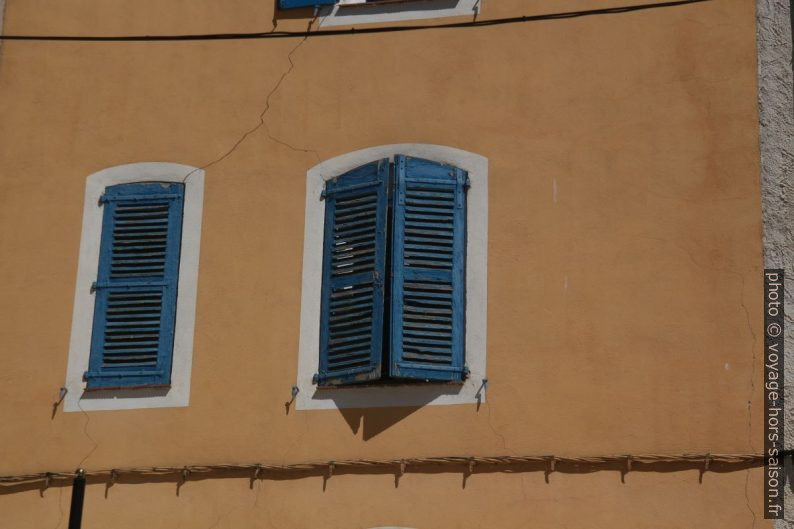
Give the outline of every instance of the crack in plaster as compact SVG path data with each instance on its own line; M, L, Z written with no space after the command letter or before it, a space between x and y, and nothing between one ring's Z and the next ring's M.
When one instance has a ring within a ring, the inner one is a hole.
M226 513L217 515L217 517L215 521L208 529L213 529L217 528L222 520L227 518L234 510L233 508L229 509Z
M495 435L501 439L502 445L505 451L512 451L507 448L506 444L506 440L505 436L499 433L495 428L492 423L491 418L491 409L490 398L487 402L486 400L488 424L490 428Z
M263 484L261 479L257 479L257 488L255 496L255 499L251 509L252 511L256 509L258 505L259 498Z
M288 143L273 136L266 124L266 116L271 107L271 97L279 90L285 79L293 72L295 65L292 56L307 40L312 26L317 19L316 17L310 21L307 29L307 33L287 55L289 66L287 70L283 72L274 86L268 93L266 97L264 109L259 113L259 121L256 125L245 132L223 155L208 163L189 172L182 180L183 184L193 174L200 170L204 170L222 161L232 155L245 140L261 128L264 127L269 139L279 144L287 147L297 152L309 153L313 153L319 162L320 158L318 152L312 149L296 147Z
M64 515L64 513L62 503L62 496L64 487L59 487L58 499L59 517L58 522L55 527L54 529L58 529L61 525L63 521Z
M745 280L743 275L736 273L740 277L742 285L740 296L740 304L745 314L748 329L752 337L752 343L751 350L752 360L750 380L750 396L747 403L748 411L748 446L752 453L754 450L752 439L752 398L755 391L755 383L756 363L757 359L756 352L756 348L757 338L750 321L750 315L744 300Z
M744 491L745 499L746 506L752 516L752 521L751 528L755 528L756 522L756 516L755 512L752 508L749 498L749 492L748 492L750 473L751 469L748 468L746 475Z
M752 338L751 350L750 351L752 359L751 370L749 382L750 391L747 402L748 424L748 446L751 452L753 451L752 432L752 398L755 391L755 381L757 356L756 352L756 348L758 340L750 319L750 314L745 302L744 292L745 290L745 278L743 274L737 271L723 268L705 266L697 261L691 251L685 247L675 242L656 237L648 236L642 236L643 238L671 244L686 254L691 262L696 266L702 269L712 272L720 272L738 277L741 282L741 287L739 295L739 300L740 306L745 315L748 330Z
M266 513L267 511L267 518L268 524L271 528L275 528L276 527L272 519L272 512L270 508L271 507L268 507Z
M94 452L98 448L98 444L94 438L88 433L88 426L90 422L90 416L82 407L78 399L77 404L80 409L86 420L83 427L83 433L94 445L90 451L84 456L78 464L76 468L81 468L83 464Z

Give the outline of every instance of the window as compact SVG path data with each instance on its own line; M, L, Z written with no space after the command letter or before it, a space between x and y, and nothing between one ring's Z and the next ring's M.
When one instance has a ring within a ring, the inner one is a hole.
M192 167L167 163L137 163L109 168L89 176L87 180L66 385L65 411L184 406L188 403L192 354L204 172Z
M289 9L311 7L315 7L340 5L384 4L387 3L404 2L408 0L279 0L279 7L282 9Z
M353 25L357 24L378 23L456 16L473 16L478 14L483 0L279 0L279 8L283 10L299 8L319 8L320 26L326 26ZM312 15L309 9L307 16Z
M84 375L89 389L170 385L182 221L184 184L163 182L124 184L108 187L100 200L104 205L103 221L97 281L93 284L96 299L88 370Z
M323 193L326 202L319 372L317 378L319 385L355 384L381 379L415 379L429 381L462 381L465 377L463 330L464 326L466 189L469 185L468 174L461 169L441 163L396 154L393 165L385 159L359 167L327 182Z
M449 147L417 144L402 144L368 148L331 159L309 170L307 184L301 317L296 405L298 409L319 409L469 403L481 402L485 365L487 294L487 158Z

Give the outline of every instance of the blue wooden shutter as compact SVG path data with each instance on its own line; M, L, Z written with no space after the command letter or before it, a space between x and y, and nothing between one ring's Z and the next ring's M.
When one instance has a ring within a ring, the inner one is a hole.
M317 380L319 385L351 384L380 378L383 331L383 321L386 223L389 162L385 159L358 168L327 182L324 193L326 202L322 292L321 301L320 364Z
M392 256L391 352L390 375L397 378L450 381L465 379L466 371L464 360L466 204L467 173L454 167L426 160L398 155L395 159L395 187Z
M104 210L97 281L94 285L96 298L89 364L85 377L88 389L126 388L148 386L161 386L170 384L181 238L184 185L180 183L136 183L108 187L101 200Z
M307 7L326 6L331 6L336 4L336 0L279 0L279 9L287 9Z

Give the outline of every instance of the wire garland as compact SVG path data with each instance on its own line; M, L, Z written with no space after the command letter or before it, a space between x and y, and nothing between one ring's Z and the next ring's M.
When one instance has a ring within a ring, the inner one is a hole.
M259 463L243 464L226 464L150 467L118 468L99 470L85 470L84 475L88 478L105 479L110 485L120 478L138 476L179 476L184 483L193 475L220 473L251 473L251 479L263 479L267 474L302 473L322 473L329 479L335 472L342 473L348 471L380 473L391 472L401 475L413 468L417 470L421 467L457 467L470 474L477 472L526 472L544 470L547 474L558 470L574 472L620 469L622 473L639 470L644 466L650 471L654 465L667 464L681 465L687 468L700 468L702 472L713 470L729 471L763 465L765 457L760 454L644 454L630 455L570 457L549 455L537 456L457 456L374 460L368 459L297 463L280 465ZM70 480L74 478L75 472L60 471L0 476L0 487L43 482L45 488L55 481Z

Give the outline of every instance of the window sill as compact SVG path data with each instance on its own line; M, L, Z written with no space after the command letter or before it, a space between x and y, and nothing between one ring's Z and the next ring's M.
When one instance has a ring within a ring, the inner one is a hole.
M140 392L148 390L163 390L168 391L171 387L170 383L163 385L155 385L133 386L125 387L127 386L120 386L112 387L114 386L102 387L87 387L83 389L86 394L93 394L99 392L111 392L116 393L129 391L136 392Z

